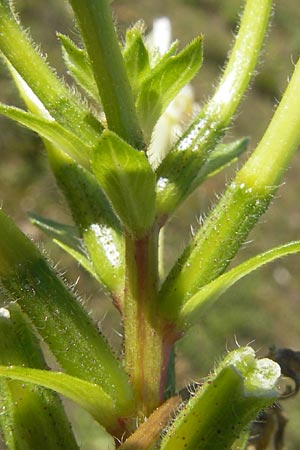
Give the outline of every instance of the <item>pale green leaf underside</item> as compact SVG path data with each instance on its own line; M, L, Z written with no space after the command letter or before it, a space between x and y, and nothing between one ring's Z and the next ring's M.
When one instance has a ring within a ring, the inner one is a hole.
M100 423L105 426L110 425L115 416L115 408L113 400L104 392L100 386L66 374L61 372L53 372L44 370L13 366L6 367L0 365L0 376L39 385L51 389L75 402L88 412Z
M15 107L0 104L0 114L1 114L13 120L39 134L43 138L48 140L83 166L88 167L91 148L72 133L55 121L45 119Z
M155 208L155 175L144 153L136 150L121 139L114 133L110 131L105 131L96 149L94 159L92 163L95 176L111 202L114 209L128 231L138 237L142 236L152 224L154 220Z
M49 236L53 239L53 241L80 263L93 277L98 278L91 263L87 257L80 236L76 227L60 223L44 218L33 213L29 213L29 217L32 223L39 228Z
M179 320L180 324L190 325L196 322L209 305L210 306L225 292L234 284L242 278L267 263L289 254L300 252L300 241L296 241L280 246L256 256L239 265L228 272L220 276L205 286L196 294L191 297L183 306L179 314Z
M192 41L186 48L176 55L165 58L163 57L159 63L154 68L146 79L142 83L137 101L137 109L139 118L147 140L149 140L154 126L157 121L168 105L179 92L195 75L199 69L202 63L202 37L200 36Z
M65 63L70 73L74 79L87 93L90 97L94 99L97 103L101 103L101 101L97 86L94 78L92 68L86 51L77 47L70 38L59 33L58 34L62 47L63 55Z

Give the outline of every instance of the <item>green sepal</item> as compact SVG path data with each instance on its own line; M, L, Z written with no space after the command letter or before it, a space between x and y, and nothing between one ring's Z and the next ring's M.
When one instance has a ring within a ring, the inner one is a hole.
M16 366L0 366L0 377L3 377L34 384L53 390L58 393L73 401L91 414L94 419L107 428L112 429L117 425L118 413L113 400L100 386L66 374L62 372L56 372Z
M66 450L79 450L59 397L55 393L41 387L1 378L0 383L0 399L1 405L0 426L7 450L38 450L42 449L47 450ZM29 321L22 313L17 304L13 303L1 309L0 320L0 365L20 365L33 367L39 369L48 369L38 341L31 328Z
M280 367L269 359L256 360L254 350L248 346L230 353L222 362L214 375L203 386L198 388L194 395L183 408L165 435L160 446L160 450L230 450L235 441L249 424L256 416L259 411L273 403L277 397L275 386L277 380L280 375Z
M0 103L0 114L1 114L13 120L39 134L43 138L47 140L85 167L89 167L89 159L91 152L91 147L87 145L82 140L55 121L46 119L14 107L5 105Z
M138 238L143 237L152 225L155 217L155 175L144 153L136 150L111 131L105 131L103 134L95 151L92 163L92 167L96 177L128 232Z
M132 392L127 375L108 344L79 301L66 287L49 266L38 250L28 238L18 229L10 218L9 218L0 210L0 284L7 298L13 301L17 300L21 308L27 315L66 373L92 383L99 384L106 393L114 399L119 410L123 412L131 407L132 397Z
M168 105L179 92L195 75L201 66L202 62L202 35L195 39L184 49L176 55L162 58L158 64L152 69L149 75L142 83L137 100L137 106L138 116L147 142L149 142L153 129L157 121Z
M133 27L127 30L126 33L125 46L123 50L123 56L130 84L133 92L134 98L136 98L139 92L141 84L144 78L149 74L150 70L149 54L144 42L143 37L144 25L141 21L136 23Z
M87 94L99 104L101 104L101 100L95 80L89 58L85 50L77 47L74 43L69 37L59 33L57 35L61 43L64 61L68 70L73 78L77 83L81 87L85 90Z
M68 253L84 267L94 278L98 279L91 262L87 256L85 248L80 235L77 228L74 226L64 224L48 219L42 217L30 212L29 217L32 223L53 239L53 241Z
M300 252L300 241L296 241L280 246L256 256L248 260L220 276L208 284L203 287L194 295L183 304L178 317L178 322L185 327L195 323L203 313L209 307L217 301L219 297L238 281L245 276L264 265L286 255Z
M77 164L70 158L61 152L53 146L47 145L47 149L49 161L57 182L67 201L71 211L74 221L78 228L80 235L83 240L97 277L113 298L119 308L124 286L125 272L124 259L124 242L123 231L119 221L112 209L108 201L95 177L89 172Z
M102 131L102 125L77 96L60 80L33 43L28 35L22 28L16 16L11 9L11 2L7 2L0 0L0 14L1 18L0 27L0 49L7 60L25 82L39 99L52 117L64 127L75 134L88 145L94 145Z

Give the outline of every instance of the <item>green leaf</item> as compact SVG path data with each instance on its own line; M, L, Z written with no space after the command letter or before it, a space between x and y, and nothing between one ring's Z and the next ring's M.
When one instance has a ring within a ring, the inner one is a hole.
M117 416L115 405L111 397L105 393L100 386L66 374L61 372L55 372L24 367L12 366L6 367L0 365L0 376L30 383L36 384L55 391L74 401L88 412L101 424L108 428L112 429L116 422Z
M11 2L7 2L0 0L0 49L3 53L5 57L38 98L45 108L54 119L64 127L75 134L88 145L94 145L102 131L102 125L74 93L59 79L32 42L27 32L22 29L18 20L11 9Z
M98 89L95 81L89 58L85 50L77 47L70 38L62 34L58 33L58 37L60 40L62 47L63 57L66 65L70 73L74 79L87 93L87 94L99 104L101 104L101 99L99 95Z
M195 185L197 186L208 178L215 175L229 165L236 161L239 156L246 151L249 143L249 138L243 138L227 144L220 144L215 147L209 155L205 163L201 168L195 181Z
M0 113L9 118L16 121L26 127L39 134L40 136L49 141L70 156L80 164L86 167L89 167L89 159L91 152L91 148L75 135L62 126L54 120L48 120L14 107L0 104Z
M150 71L150 67L148 51L145 46L143 39L144 26L143 22L138 22L131 28L126 31L126 37L125 46L123 52L123 56L128 76L131 86L133 93L135 99L139 92L140 86L143 80L148 74Z
M196 322L206 309L206 308L210 306L225 292L234 284L242 278L265 264L287 255L300 252L300 241L296 242L293 242L280 246L256 256L239 265L228 272L220 276L200 289L199 292L194 295L183 304L179 314L179 322L190 325Z
M219 366L215 374L203 386L199 388L180 412L165 435L160 446L160 450L230 450L235 441L243 431L256 416L260 410L270 405L276 400L277 396L275 385L280 375L280 367L269 359L256 360L254 350L248 346L230 353Z
M214 94L165 158L157 170L157 183L158 187L157 200L157 216L171 215L175 210L197 186L202 179L198 178L199 172L206 161L209 154L214 148L227 129L248 85L255 68L268 23L271 9L272 0L247 0L238 33L223 75Z
M84 242L95 272L98 278L113 298L118 308L121 308L121 299L123 294L125 277L124 256L124 242L123 231L119 221L112 209L107 199L94 176L89 172L76 164L73 160L52 146L47 145L48 155L52 170L61 189L68 203L72 213L74 221L79 229L80 235Z
M76 227L60 223L44 218L33 213L29 213L29 217L32 223L39 228L49 236L53 239L53 241L68 253L82 265L91 275L97 279L97 276L94 270L93 266L88 258L79 233Z
M137 101L137 110L147 142L149 142L155 124L168 105L178 93L195 75L199 69L202 63L202 35L192 41L186 48L176 55L161 59L159 63L152 69L149 75L142 83Z
M7 450L41 450L66 449L77 450L78 448L69 423L59 398L56 393L52 392L45 388L17 381L7 380L0 378L0 400L1 404L0 425ZM18 365L29 366L39 369L46 369L47 367L37 338L34 334L28 320L22 313L19 306L15 303L0 309L0 365Z
M76 17L87 52L89 57L107 121L108 127L131 145L138 149L144 148L144 142L137 115L133 97L125 66L113 21L108 0L87 1L77 0L69 0Z
M38 250L33 244L1 210L0 212L0 284L7 298L18 303L22 309L26 313L41 336L47 344L61 366L68 374L81 378L89 382L99 384L105 392L115 400L117 406L122 413L132 407L132 392L127 375L121 364L116 358L111 348L79 301L66 287L49 266Z
M111 202L114 209L128 231L137 237L143 237L153 223L155 216L155 175L144 153L139 152L129 145L115 134L105 130L96 149L92 165L96 177L107 196Z

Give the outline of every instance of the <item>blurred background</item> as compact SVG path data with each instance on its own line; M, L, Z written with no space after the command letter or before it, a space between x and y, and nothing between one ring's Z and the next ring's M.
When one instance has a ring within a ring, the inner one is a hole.
M270 346L285 347L300 351L300 256L292 256L274 263L243 280L222 297L217 305L207 313L199 326L193 328L177 347L179 387L205 376L226 351L251 342L261 356L266 355ZM65 255L32 226L27 217L27 212L32 211L55 220L70 222L70 218L49 171L42 144L37 136L0 117L0 198L4 211L12 216L23 230L34 238L50 255L51 259L63 269L70 268L66 276L72 284L80 277L78 285L79 292L93 309L110 341L120 348L120 319L96 285ZM154 18L167 15L172 23L173 39L178 38L182 46L200 33L204 34L204 64L193 84L197 103L203 104L210 95L219 78L236 29L243 2L239 0L113 0L112 5L121 37L126 27L143 18L150 32ZM300 6L298 0L277 0L264 49L254 82L243 101L233 126L228 130L227 141L247 135L251 138L249 152L254 148L261 137L284 90L300 50ZM276 245L300 238L300 215L299 192L300 164L298 152L273 204L252 233L235 260L235 264ZM15 4L25 28L30 27L35 41L40 43L50 63L67 82L71 82L64 69L59 46L55 31L65 33L76 39L71 11L65 3L59 0L38 1L34 0L16 0ZM224 189L236 168L231 168L206 183L185 202L168 226L166 263L168 267L174 262L190 238L191 226L197 229L199 216L208 212ZM300 396L285 402L284 406L290 418L287 430L287 450L300 449ZM98 430L90 431L87 440L86 429L93 426L87 417L77 411L73 420L80 425L79 438L83 450L109 449L109 442L100 444L97 436ZM0 64L0 89L2 102L22 106L6 69Z

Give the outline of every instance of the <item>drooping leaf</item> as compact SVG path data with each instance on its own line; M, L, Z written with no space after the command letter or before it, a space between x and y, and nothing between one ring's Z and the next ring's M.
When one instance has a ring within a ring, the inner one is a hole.
M49 266L38 250L33 244L1 210L0 213L0 284L7 298L12 301L18 300L21 309L25 312L64 370L69 374L89 382L99 384L104 391L115 400L116 404L120 411L130 409L132 400L132 391L125 371L113 353L111 348L79 301L66 287Z
M16 121L22 125L38 133L40 136L49 141L70 156L80 164L86 167L89 167L89 160L91 152L91 148L74 134L69 131L54 120L49 120L27 112L15 107L0 104L0 113L11 119Z
M101 101L96 83L94 77L90 62L87 54L85 50L78 48L70 38L59 33L58 34L62 47L63 55L65 63L70 73L74 79L87 93L90 97L94 99L97 103L101 103Z
M269 359L256 360L254 350L248 346L232 352L225 358L218 368L214 376L209 379L204 385L198 389L178 415L163 438L160 448L162 450L230 450L235 441L243 431L256 416L259 411L276 401L277 396L275 385L280 375L280 366Z
M126 33L126 37L125 46L123 52L123 56L128 76L130 82L134 97L136 98L138 94L141 84L143 80L148 74L150 70L149 56L143 40L143 31L144 26L142 22L139 22L132 27L128 29Z
M101 424L112 429L115 424L117 417L117 413L113 399L98 385L86 381L66 374L62 372L56 372L25 367L13 366L0 366L0 376L29 383L36 384L55 391L74 401L88 412Z
M32 223L39 228L49 236L53 239L53 241L57 244L68 253L82 265L93 277L98 278L91 263L86 254L86 252L83 246L81 237L76 227L56 222L49 219L44 218L33 213L29 213L29 217Z
M183 305L179 314L179 321L189 325L196 322L206 309L206 308L210 306L225 292L238 281L245 276L264 265L286 255L300 252L300 241L296 242L293 242L274 248L273 249L258 255L250 259L225 273L203 287Z
M67 201L81 237L84 242L95 272L98 278L114 300L119 309L121 306L121 300L124 287L125 272L124 261L124 242L123 231L119 220L113 211L108 201L95 177L89 172L82 167L78 166L71 158L61 152L53 146L47 145L47 151L51 167L58 184L62 191Z
M29 37L28 33L23 30L16 16L12 11L11 6L11 2L1 0L0 5L0 49L5 57L38 98L52 117L62 126L75 134L88 145L95 145L102 130L102 125L82 102L56 75L53 70L49 67L45 59L39 52Z
M42 387L22 382L0 378L0 400L1 404L0 425L1 430L7 450L42 450L64 449L79 450L60 400L56 393ZM31 328L29 321L22 313L17 304L13 303L4 308L0 308L0 365L23 365L46 370L47 366L38 341Z
M142 83L137 101L137 110L147 142L149 141L155 124L170 102L178 93L195 75L199 69L202 63L202 37L200 36L192 41L187 47L177 54L168 58L164 57L159 62L151 71L149 75Z
M128 231L137 237L143 237L154 221L155 207L155 175L144 153L134 149L112 132L105 130L96 149L92 165L96 177L107 196L111 202L114 209Z

